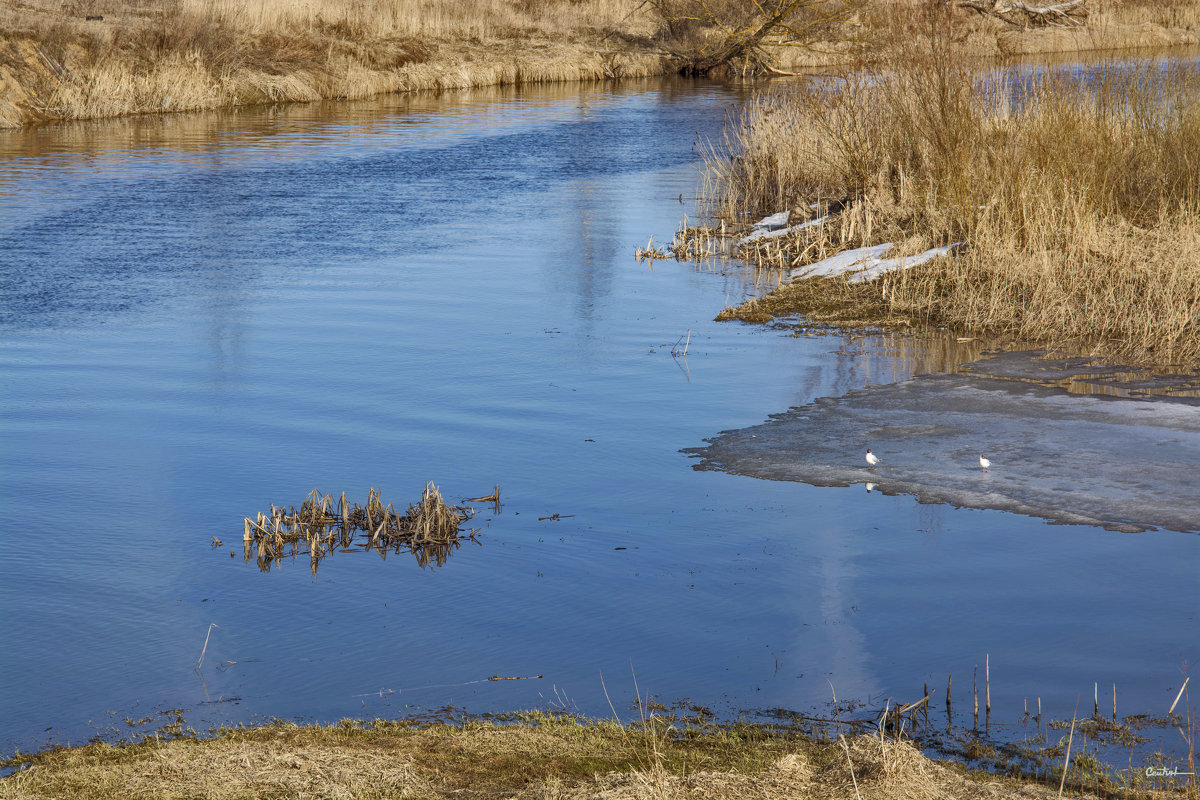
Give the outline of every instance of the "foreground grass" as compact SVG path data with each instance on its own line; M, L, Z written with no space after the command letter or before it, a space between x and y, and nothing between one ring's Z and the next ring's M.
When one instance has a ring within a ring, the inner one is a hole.
M882 321L944 325L968 333L1000 333L1024 340L1071 346L1143 363L1200 364L1200 71L1195 66L1109 65L1090 78L1066 73L1027 77L1015 85L967 71L949 42L935 46L916 48L878 71L858 73L841 82L767 96L752 105L730 135L727 148L709 156L710 171L724 215L792 207L804 215L830 212L829 221L749 255L758 262L792 269L843 249L889 241L902 243L894 255L914 254L932 246L963 242L953 257L856 286L837 278L784 285L774 295L722 313L751 321L798 311L830 322Z
M473 720L460 725L422 724L411 720L344 723L329 727L280 725L224 731L208 739L147 740L126 746L99 744L47 752L29 758L30 766L0 781L0 798L77 798L81 800L143 796L171 799L317 797L358 798L400 797L657 798L895 798L1051 798L1059 789L968 771L928 760L910 744L863 735L842 742L810 738L793 728L755 725L661 724L631 726L534 712L501 722ZM1126 786L1124 797L1153 796Z

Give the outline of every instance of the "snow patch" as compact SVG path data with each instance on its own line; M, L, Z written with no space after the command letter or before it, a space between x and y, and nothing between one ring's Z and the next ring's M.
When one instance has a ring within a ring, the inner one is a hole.
M896 244L887 243L848 250L814 263L791 270L788 274L790 280L814 277L829 277L855 272L849 280L852 284L873 280L890 271L901 270L925 263L935 258L949 255L950 251L963 243L957 242L951 244L930 249L917 255L885 259L881 257Z
M778 229L758 228L736 242L739 247L752 242L780 238L829 219L829 214L794 226Z

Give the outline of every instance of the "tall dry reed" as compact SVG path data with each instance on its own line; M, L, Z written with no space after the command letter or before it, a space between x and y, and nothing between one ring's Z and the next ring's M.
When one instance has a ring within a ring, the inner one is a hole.
M910 53L879 70L860 72L793 91L766 94L754 102L707 161L719 211L726 214L830 203L861 224L841 225L837 247L903 240L908 251L964 240L958 256L885 279L872 290L887 311L972 331L998 331L1033 340L1088 343L1116 355L1142 360L1196 364L1200 359L1200 70L1195 65L1113 62L1090 72L972 72L946 43Z

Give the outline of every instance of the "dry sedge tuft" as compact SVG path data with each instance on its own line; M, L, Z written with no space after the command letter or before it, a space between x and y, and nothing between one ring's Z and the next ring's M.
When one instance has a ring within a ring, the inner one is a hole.
M475 531L463 535L460 527L473 516L472 508L447 504L435 484L427 483L419 503L410 505L405 515L398 514L391 504L384 506L376 489L369 489L366 506L349 505L344 492L336 502L331 495L321 495L315 488L299 508L271 506L269 514L259 513L256 518L245 517L243 539L245 561L255 558L261 570L266 571L286 557L308 554L314 576L319 562L336 551L359 547L377 552L382 556L405 549L413 553L422 567L432 563L441 566L464 537L474 539ZM493 497L498 500L499 485Z

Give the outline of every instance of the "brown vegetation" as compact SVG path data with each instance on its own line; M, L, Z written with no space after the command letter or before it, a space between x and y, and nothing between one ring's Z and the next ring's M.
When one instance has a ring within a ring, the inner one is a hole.
M263 572L287 559L307 554L314 577L321 560L337 552L360 550L374 551L386 558L388 552L410 551L423 568L432 563L442 567L450 553L465 538L474 539L476 530L464 535L460 528L474 513L470 507L447 504L435 484L427 483L419 503L410 504L406 514L399 514L392 504L383 505L377 490L370 488L366 506L348 503L344 492L339 501L314 489L299 508L271 506L269 513L244 518L243 543L244 561L254 558ZM486 499L499 508L499 489L498 485L494 494Z
M261 0L178 0L149 4L128 0L80 0L65 4L50 0L0 0L0 126L42 119L94 118L133 113L207 109L251 103L366 97L382 92L658 74L667 68L659 55L628 43L653 32L653 21L630 0L550 0L540 3L505 0Z
M1194 66L1105 66L1091 77L1051 73L1013 85L989 82L965 68L953 46L943 40L939 46L915 48L883 69L804 89L767 95L752 104L730 136L727 150L711 155L710 166L724 214L791 207L810 215L813 201L834 212L830 221L764 246L769 262L794 268L841 249L888 241L900 242L897 256L963 240L954 256L856 286L836 278L784 286L776 296L725 313L744 318L815 308L836 320L844 303L850 318L871 317L948 325L964 332L1008 334L1029 341L1083 345L1103 353L1144 362L1196 364L1200 357L1200 159L1200 71Z
M930 42L927 12L931 6L942 11L936 36L949 38L961 58L976 60L1090 51L1200 45L1200 4L1170 0L1084 0L1072 20L1086 19L1086 24L1038 24L1032 15L1015 12L1008 21L963 7L957 0L870 0L852 3L851 12L839 25L822 29L824 35L809 42L807 47L767 48L774 59L774 66L784 71L894 57L897 47ZM1056 4L1050 0L1031 2L1027 5L1042 7ZM992 6L995 0L979 0Z
M1054 798L1058 788L967 771L928 760L910 743L870 734L826 741L805 737L793 729L751 725L686 725L672 733L656 719L628 726L556 715L530 713L515 715L504 724L471 720L462 725L422 724L414 720L354 722L325 727L270 726L225 731L212 738L162 741L152 737L131 746L95 744L29 756L27 768L0 781L0 799L68 798L83 800L151 796L165 800L202 797L210 800L294 797L376 798L381 797L443 797L598 798L641 800L816 797L841 800L897 798ZM1126 789L1122 797L1160 796L1141 789ZM1095 796L1075 786L1071 796Z
M773 66L780 52L790 48L809 50L817 42L848 38L844 24L858 5L860 0L646 0L661 22L659 41L686 74L712 74L736 65L744 72L755 74L765 71L777 71Z
M890 51L895 43L925 36L917 22L926 0L661 0L643 3L632 0L377 0L167 0L155 4L133 0L0 0L0 128L38 121L219 108L257 103L362 98L383 92L645 76L680 70L703 71L726 62L737 72L784 71L819 65L844 64ZM1200 42L1200 5L1162 0L1088 0L1088 23L1069 30L1026 30L961 9L954 12L953 33L964 53L983 56Z

